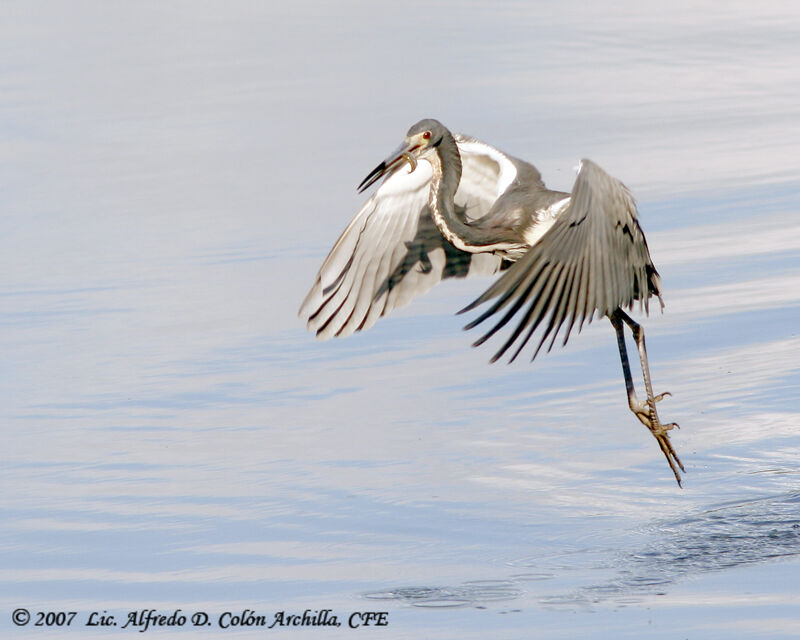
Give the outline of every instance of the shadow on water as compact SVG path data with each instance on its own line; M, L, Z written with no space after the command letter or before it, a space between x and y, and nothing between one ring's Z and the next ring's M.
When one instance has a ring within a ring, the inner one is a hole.
M482 580L480 581L469 581L457 586L421 587L400 587L381 592L372 592L364 594L366 598L377 600L396 600L419 607L436 608L446 608L470 606L478 606L482 603L513 600L521 596L525 592L515 580Z
M537 594L536 601L544 607L560 606L585 607L610 601L619 604L635 603L638 597L665 594L670 586L687 577L800 555L800 490L785 494L741 502L725 503L681 519L653 525L646 530L650 543L631 552L600 553L602 560L596 560L596 550L588 549L573 555L568 566L560 562L561 558L526 560L510 563L516 567L536 568L536 573L519 573L506 580L473 581L454 586L400 587L363 594L368 599L393 600L418 607L456 607L477 606L486 603L518 599L530 591L530 583L560 578L565 570L585 574L588 569L612 574L609 579L558 594Z

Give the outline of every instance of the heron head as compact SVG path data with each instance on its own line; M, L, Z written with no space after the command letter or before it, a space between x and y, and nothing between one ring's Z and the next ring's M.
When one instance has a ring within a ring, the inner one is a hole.
M438 121L434 119L423 119L412 126L408 131L406 135L406 143L410 145L418 147L418 157L422 157L425 153L430 151L441 143L445 136L451 135L447 128Z
M358 187L358 191L362 192L382 177L395 171L406 163L410 164L410 171L413 172L416 168L418 160L433 152L449 132L441 123L433 119L423 119L411 127L406 135L404 142L371 172Z

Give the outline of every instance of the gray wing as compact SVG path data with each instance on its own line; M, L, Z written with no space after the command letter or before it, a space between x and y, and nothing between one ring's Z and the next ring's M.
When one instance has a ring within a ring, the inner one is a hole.
M416 296L427 291L442 279L480 274L489 275L498 271L503 263L502 258L491 254L471 254L457 249L444 238L434 223L428 207L428 200L432 170L428 161L420 161L412 174L403 166L385 179L378 190L365 204L337 241L319 271L313 286L300 307L299 314L320 339L347 335L368 328L393 309L406 305ZM515 168L506 155L474 139L456 136L465 165L456 199L457 209L466 217L473 219L484 215L515 176Z
M515 317L517 324L510 336L491 360L496 361L519 339L511 360L515 359L535 331L547 320L532 360L550 335L549 351L563 325L565 345L575 323L580 319L579 332L587 318L590 322L595 312L600 316L612 314L618 307L632 307L636 299L647 310L650 295L661 295L660 278L651 260L645 238L638 222L634 199L626 187L590 160L583 159L567 207L537 243L480 297L462 311L467 311L493 298L499 299L465 328L471 328L504 309L505 314L490 331L474 344L481 344Z

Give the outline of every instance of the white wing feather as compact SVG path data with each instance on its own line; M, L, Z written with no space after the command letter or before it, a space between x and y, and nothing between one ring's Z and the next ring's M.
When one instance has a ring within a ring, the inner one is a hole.
M299 315L306 320L308 329L322 339L347 335L371 327L378 318L409 303L414 297L427 291L443 278L490 275L501 269L502 258L491 254L473 254L460 251L445 240L434 223L428 208L428 201L432 169L427 161L421 160L413 173L404 166L388 176L343 232L320 268L313 286L300 307ZM473 220L485 215L516 176L516 169L509 157L493 147L473 138L456 135L463 166L462 177L455 198L456 206L463 208L465 217Z

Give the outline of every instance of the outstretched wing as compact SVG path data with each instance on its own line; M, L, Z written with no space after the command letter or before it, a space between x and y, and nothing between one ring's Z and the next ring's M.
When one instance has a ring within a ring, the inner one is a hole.
M431 165L423 159L412 174L405 165L386 178L378 190L365 204L339 238L321 267L313 286L300 307L299 315L306 320L308 329L324 339L336 336L345 336L372 326L378 318L410 302L414 297L427 291L442 279L479 274L489 275L501 269L503 259L492 254L472 254L457 249L442 236L435 224L428 208L428 201L432 171ZM456 136L464 167L460 184L455 198L457 209L465 218L474 219L484 216L517 174L514 161L498 150L473 138Z
M547 319L539 342L532 359L551 335L548 351L553 345L559 330L565 325L563 344L567 342L574 324L580 319L579 332L587 318L590 322L595 312L600 316L612 314L618 307L631 307L637 299L647 311L649 296L660 295L660 279L651 260L645 238L638 222L634 199L626 187L590 160L583 159L567 207L537 243L481 296L462 311L467 311L493 298L499 299L465 328L472 328L505 308L505 313L493 328L474 344L480 345L515 317L517 324L510 336L491 360L496 361L519 339L511 360L515 359L537 329Z

